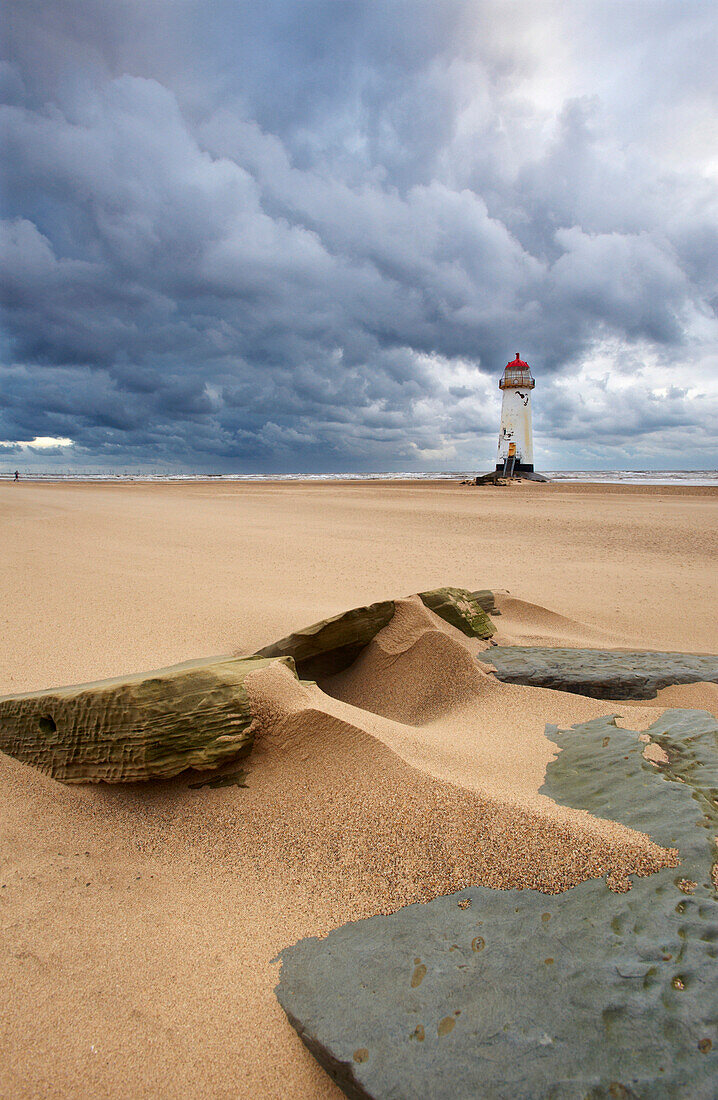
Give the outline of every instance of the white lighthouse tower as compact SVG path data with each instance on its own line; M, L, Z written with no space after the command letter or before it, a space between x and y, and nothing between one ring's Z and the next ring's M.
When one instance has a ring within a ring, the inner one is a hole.
M534 469L531 409L531 392L535 386L528 364L521 360L517 351L515 360L509 362L499 383L503 395L496 470L501 471L510 476L514 474L533 473Z

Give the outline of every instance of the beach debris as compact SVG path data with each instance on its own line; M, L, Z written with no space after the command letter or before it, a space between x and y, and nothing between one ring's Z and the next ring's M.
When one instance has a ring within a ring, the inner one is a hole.
M264 657L291 656L295 662L298 674L302 679L321 680L345 670L354 662L364 648L393 618L395 611L395 600L387 600L347 611L304 628L259 650L257 655ZM495 608L494 594L487 589L475 592L453 587L446 587L418 594L425 606L468 636L488 639L494 634L495 629L487 613Z
M517 646L494 646L490 653L490 661L498 679L506 682L555 689L608 700L655 698L658 690L670 685L706 681L718 683L718 656L668 652ZM487 663L486 655L482 652L476 659Z
M602 879L590 879L561 894L479 887L461 890L460 900L471 899L471 908L458 904L456 894L345 925L323 938L307 938L284 951L277 997L302 1040L348 1096L392 1100L481 1096L487 1100L604 1097L713 1099L718 1075L718 896L711 872L717 856L718 721L710 714L693 710L668 710L650 727L650 737L666 751L670 762L655 770L641 756L643 745L635 732L617 728L611 718L598 718L563 732L548 726L547 734L562 750L547 768L543 795L650 834L658 843L677 846L682 866L635 878L626 893L613 893ZM352 1055L358 1048L366 1053L360 1063ZM425 975L416 982L418 957Z
M187 662L160 670L86 684L0 698L0 750L63 782L128 782L174 776L190 768L200 770L216 769L249 748L253 742L252 713L244 682L246 675L273 663L264 658L236 658L227 656ZM278 659L295 670L290 657Z
M513 477L509 480L503 477L501 473L497 471L490 471L490 472L478 475L469 479L465 479L460 482L461 485L476 486L488 485L501 486L506 486L510 484L510 480L515 481L527 480L539 483L546 483L552 480L539 473L527 471L522 471L520 476Z
M462 480L461 484L465 485L477 486L486 485L505 486L509 483L496 471L491 471L481 475L476 475L474 478Z

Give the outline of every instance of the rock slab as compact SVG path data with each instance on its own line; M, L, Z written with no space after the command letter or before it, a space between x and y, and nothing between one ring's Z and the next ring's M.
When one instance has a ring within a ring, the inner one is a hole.
M392 599L349 610L301 629L286 637L259 650L257 656L267 657L292 656L301 679L318 680L333 675L349 667L375 635L392 620L396 606Z
M474 593L454 587L446 587L418 594L426 607L467 636L487 640L495 633L495 629L485 609L487 602L486 593L481 591ZM488 593L491 598L491 605L493 608L493 593Z
M127 782L173 776L187 769L216 769L252 745L252 712L244 685L246 675L271 663L268 659L224 657L193 661L148 673L26 694L0 698L0 750L65 783L80 782ZM281 661L293 668L290 657Z
M497 679L507 682L561 690L609 700L655 698L658 690L669 685L708 681L718 683L718 656L665 652L517 646L497 646L479 655L478 660L495 666Z
M649 833L659 844L678 847L682 864L634 881L629 893L613 894L602 880L590 880L560 895L476 888L342 927L321 940L307 939L284 951L277 997L304 1042L349 1097L401 1100L430 1097L434 1100L608 1100L614 1098L715 1100L718 1077L718 905L714 880L718 823L718 722L703 711L667 710L648 733L667 752L670 763L657 767L645 761L637 734L617 728L611 719L596 719L564 733L548 732L563 750L548 768L543 794Z

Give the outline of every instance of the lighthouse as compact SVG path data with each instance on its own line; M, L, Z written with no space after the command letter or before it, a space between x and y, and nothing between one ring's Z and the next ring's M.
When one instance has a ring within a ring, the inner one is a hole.
M528 364L520 359L518 351L514 360L508 363L499 382L499 386L503 393L500 428L496 469L509 475L534 473L532 424L531 415L531 392L535 386Z

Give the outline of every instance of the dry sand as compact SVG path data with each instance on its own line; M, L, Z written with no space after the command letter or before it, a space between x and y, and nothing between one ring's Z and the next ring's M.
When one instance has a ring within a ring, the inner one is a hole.
M622 713L640 729L665 707L716 699L710 684L667 689L647 708L498 683L474 664L471 645L415 601L404 601L394 620L348 672L317 687L301 686L281 669L255 674L251 689L263 712L244 787L190 789L188 777L147 786L66 788L0 755L2 992L0 1094L11 1096L196 1096L328 1097L340 1094L300 1044L273 997L277 952L300 937L473 882L553 890L604 872L619 889L628 872L652 869L670 857L639 834L551 803L537 794L555 747L542 735L546 721L563 727L603 713ZM505 641L578 645L607 644L716 652L718 494L709 490L547 486L471 490L448 484L46 486L0 484L4 641L0 692L21 691L135 671L215 652L252 650L300 625L357 604L448 583L510 590L496 622Z

